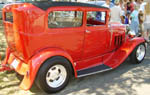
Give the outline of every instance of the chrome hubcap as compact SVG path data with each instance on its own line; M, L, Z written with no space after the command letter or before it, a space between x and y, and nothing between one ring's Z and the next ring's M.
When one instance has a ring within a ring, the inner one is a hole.
M60 65L55 65L51 67L48 71L46 75L46 81L49 86L53 88L56 88L62 85L65 81L67 77L67 72L64 66Z
M138 60L139 61L140 61L144 58L146 50L145 52L145 48L144 45L140 45L137 50L136 55L136 56Z

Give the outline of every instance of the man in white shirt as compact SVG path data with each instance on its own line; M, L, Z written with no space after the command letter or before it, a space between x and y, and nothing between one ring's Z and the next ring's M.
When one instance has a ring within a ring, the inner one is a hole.
M140 6L139 11L140 11L144 12L145 10L145 8L146 2L143 2L143 0L137 0L137 1L136 5Z
M110 14L111 18L110 16L110 22L116 22L121 23L123 18L123 13L121 8L119 4L120 1L119 0L115 0L114 4L115 2L115 6L110 9L111 10Z

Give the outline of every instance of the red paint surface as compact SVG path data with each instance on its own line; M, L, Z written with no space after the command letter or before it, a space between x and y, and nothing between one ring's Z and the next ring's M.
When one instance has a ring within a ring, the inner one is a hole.
M30 89L35 79L35 77L40 67L44 62L46 60L54 56L62 56L69 60L74 70L75 77L77 77L76 71L94 66L100 64L104 64L113 68L114 68L121 64L138 44L144 42L144 38L135 38L132 40L125 36L125 27L122 25L114 23L108 25L109 17L109 9L96 8L80 7L66 7L68 6L60 7L55 7L49 8L46 12L30 4L24 3L26 4L21 4L7 5L3 10L3 16L5 32L6 37L8 45L9 51L6 56L6 58L3 64L7 64L9 59L11 59L8 54L10 53L12 54L23 63L28 64L29 69L27 74L24 75L24 78L20 86L26 90ZM58 11L83 11L84 14L83 19L83 24L81 27L69 28L64 28L52 29L48 28L48 13L54 11ZM107 13L106 25L88 27L86 24L86 11L106 11ZM5 21L5 12L13 12L14 19L13 23ZM116 35L117 36L122 36L122 45L120 46L114 45ZM90 31L90 33L87 33L86 30ZM75 64L73 64L76 63L76 67Z

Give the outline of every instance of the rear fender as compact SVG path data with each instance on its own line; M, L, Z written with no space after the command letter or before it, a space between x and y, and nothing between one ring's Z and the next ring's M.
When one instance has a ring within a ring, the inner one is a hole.
M46 49L40 52L31 58L29 62L28 61L29 67L30 68L26 75L25 75L23 80L21 84L20 85L21 88L25 90L29 90L31 87L36 77L36 74L38 73L38 69L39 70L41 65L48 59L55 56L60 56L64 57L68 60L69 60L73 68L75 77L77 77L76 69L75 68L75 64L74 66L73 61L70 55L64 51L59 49L53 48L48 48L50 49Z

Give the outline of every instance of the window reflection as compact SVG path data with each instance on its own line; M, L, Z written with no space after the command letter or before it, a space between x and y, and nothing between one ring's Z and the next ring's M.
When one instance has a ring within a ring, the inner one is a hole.
M58 28L73 27L80 27L82 25L82 21L83 13L82 11L54 11L50 13L48 17L48 27L51 28Z

